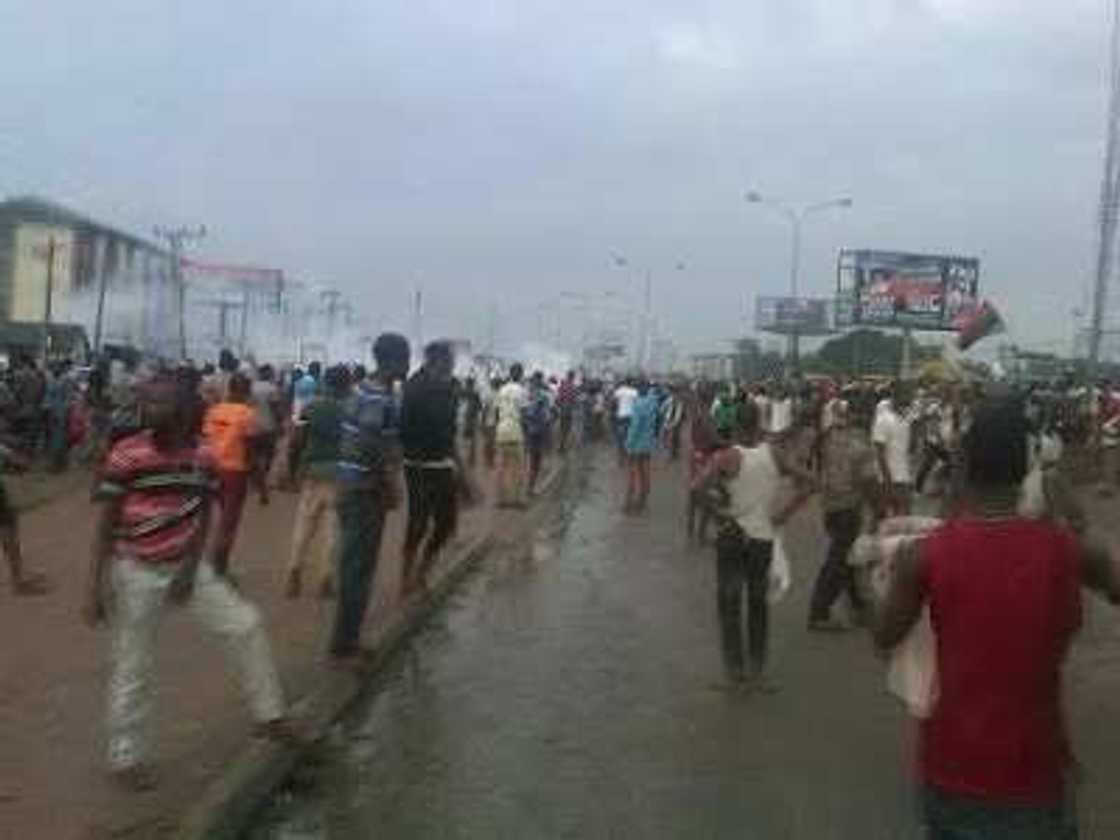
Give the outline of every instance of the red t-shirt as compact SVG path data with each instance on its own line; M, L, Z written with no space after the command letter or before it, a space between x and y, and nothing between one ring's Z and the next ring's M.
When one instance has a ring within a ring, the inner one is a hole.
M929 603L937 647L939 698L932 715L922 725L919 761L924 783L945 792L1009 804L1048 805L1060 802L1070 755L1061 702L1061 670L1070 642L1080 623L1079 553L1072 533L1048 523L1018 518L1005 520L965 519L947 523L923 542L921 581Z
M120 500L120 510L114 533L114 553L145 562L162 563L179 561L201 526L204 506L210 504L215 487L215 463L206 446L190 446L177 451L163 451L155 447L151 431L143 431L118 441L109 452L94 496L103 499L115 498Z

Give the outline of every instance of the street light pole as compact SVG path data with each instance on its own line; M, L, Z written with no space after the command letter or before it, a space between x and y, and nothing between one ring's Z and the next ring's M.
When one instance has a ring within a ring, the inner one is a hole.
M748 203L762 204L772 208L788 220L791 226L790 297L797 298L799 293L799 273L801 257L802 229L805 218L810 214L833 208L849 209L854 205L851 198L845 197L793 207L780 201L769 199L756 191L752 190L745 193L745 198ZM799 366L799 336L795 324L789 337L789 359L791 372L795 372Z
M652 269L647 268L645 272L643 303L643 311L636 353L636 361L640 370L646 370L650 361L652 314ZM611 258L614 265L620 268L625 268L631 266L629 260L625 255L612 251ZM686 266L684 261L678 259L674 265L676 271L684 271Z

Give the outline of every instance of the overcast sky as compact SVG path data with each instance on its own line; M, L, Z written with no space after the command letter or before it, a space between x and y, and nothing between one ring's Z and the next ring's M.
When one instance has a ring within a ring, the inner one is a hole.
M351 290L379 323L403 323L409 287L425 289L428 334L478 334L495 300L506 336L519 338L535 326L531 306L558 290L635 294L635 273L610 267L611 249L654 272L655 312L688 349L715 348L742 330L743 299L785 291L789 259L788 224L741 198L748 187L798 203L850 194L854 208L816 217L806 227L802 290L824 294L832 290L836 249L847 246L974 254L981 258L984 291L1006 308L1016 340L1065 348L1090 270L1104 119L1107 17L1105 0L669 0L236 0L5 0L0 37L0 194L37 193L143 234L155 223L207 223L204 256L277 266Z

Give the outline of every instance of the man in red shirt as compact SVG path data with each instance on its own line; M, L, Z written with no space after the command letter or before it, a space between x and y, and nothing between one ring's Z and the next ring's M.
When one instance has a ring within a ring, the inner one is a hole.
M921 721L918 756L920 779L925 791L925 818L932 838L1075 838L1075 815L1069 803L1068 775L1072 764L1061 700L1062 667L1081 618L1080 586L1101 590L1115 603L1120 597L1117 570L1107 553L1090 548L1064 524L1017 515L1020 487L1027 470L1027 418L1020 402L1006 399L985 404L977 413L963 444L968 492L963 514L903 551L896 561L893 583L872 627L878 646L888 650L901 643L927 604L936 640L938 698L930 717Z
M110 620L113 633L108 714L108 762L113 773L126 787L143 790L155 785L149 765L146 725L150 710L153 678L152 648L158 623L166 607L186 605L210 631L225 638L261 735L285 739L296 734L285 714L283 697L260 614L203 558L218 481L213 457L195 434L197 391L190 378L165 376L150 383L143 394L144 417L149 427L117 442L107 456L94 497L104 503L95 540L83 616L91 626Z

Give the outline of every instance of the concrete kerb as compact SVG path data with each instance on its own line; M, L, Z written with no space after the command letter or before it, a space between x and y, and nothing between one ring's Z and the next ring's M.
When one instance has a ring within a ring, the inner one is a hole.
M295 749L265 741L254 741L229 765L179 821L175 837L179 840L233 840L243 835L255 815L302 761L310 756L315 747ZM492 529L465 547L459 556L448 564L430 590L429 597L412 605L380 633L375 644L375 655L365 676L360 681L344 673L326 674L323 685L292 705L294 714L309 722L317 739L325 738L330 728L360 704L376 683L376 677L393 657L423 626L473 568L489 553L495 542L495 535ZM554 490L568 463L563 460L541 480L536 498L541 500Z

